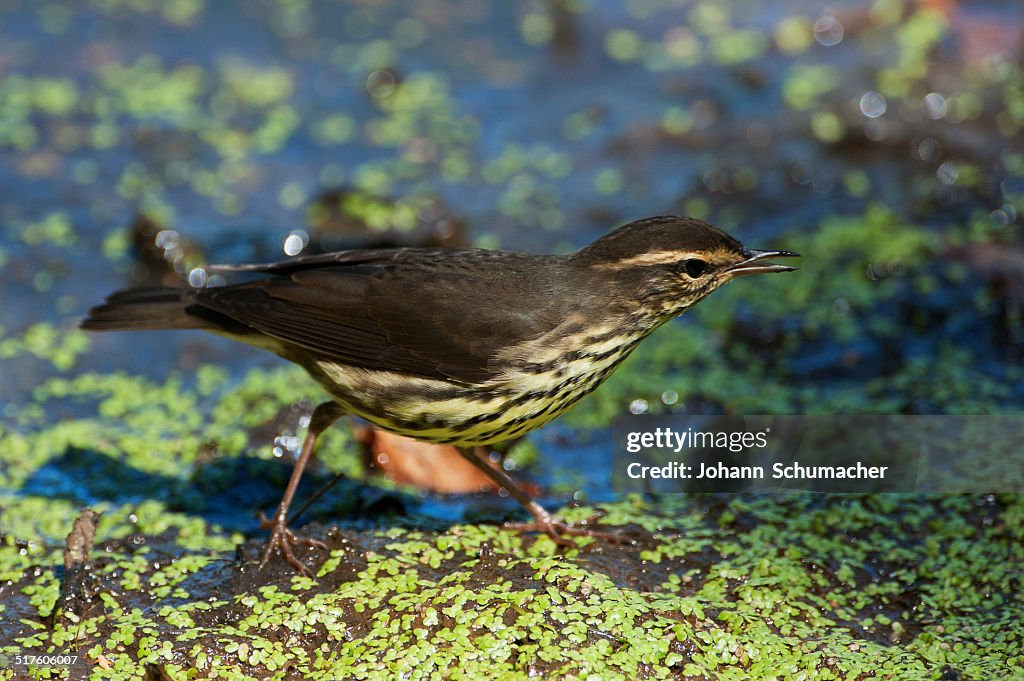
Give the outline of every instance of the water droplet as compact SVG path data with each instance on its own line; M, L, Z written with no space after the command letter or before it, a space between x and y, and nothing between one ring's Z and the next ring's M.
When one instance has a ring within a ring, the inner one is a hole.
M990 215L991 224L995 227L1000 228L1010 223L1011 219L1005 210L1002 209L998 209L991 212Z
M924 161L931 161L935 159L939 152L939 142L933 138L927 137L919 141L913 150L915 157Z
M859 107L862 113L869 118L877 118L881 116L886 112L887 104L885 97L880 93L876 91L868 91L863 94L860 100Z
M180 241L180 235L174 230L165 229L158 232L154 240L155 245L160 248L165 250L172 250L177 247Z
M191 270L188 275L188 279L189 285L195 288L202 288L206 286L208 279L208 275L205 269L197 267Z
M393 93L396 87L396 80L394 76L390 71L384 70L378 70L373 72L366 78L366 89L369 94L375 98L383 98L387 97Z
M959 172L954 161L946 161L941 164L936 172L937 179L942 183L947 185L951 185L955 184L959 176Z
M813 28L815 38L819 44L829 47L839 44L843 40L844 34L844 29L842 23L835 17L830 15L826 15L817 20Z
M287 235L283 243L283 249L286 255L293 256L299 254L305 247L308 243L309 237L307 233L303 230L294 230Z
M948 106L946 98L942 95L935 92L931 92L924 97L923 102L923 108L926 116L931 119L936 120L945 117L948 110Z
M453 220L443 218L436 222L433 228L434 235L439 239L445 240L454 236L456 231L456 224Z

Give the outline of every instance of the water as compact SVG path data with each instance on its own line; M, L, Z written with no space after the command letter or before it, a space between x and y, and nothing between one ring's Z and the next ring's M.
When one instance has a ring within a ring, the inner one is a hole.
M993 1L960 6L849 2L825 12L817 2L593 2L572 10L561 3L420 2L355 5L233 2L105 5L0 3L0 278L2 328L0 400L8 427L19 429L34 389L52 377L122 370L162 382L169 372L214 363L240 378L248 369L277 366L278 360L254 350L193 333L95 336L64 365L52 359L86 310L110 291L160 276L142 273L126 230L138 212L191 241L195 262L284 258L286 237L298 228L330 241L312 226L308 209L324 190L354 186L392 200L409 195L435 198L466 224L469 243L540 251L573 249L626 220L662 213L700 214L757 247L795 247L808 239L820 247L807 255L805 271L838 278L833 297L818 296L764 316L753 287L703 308L680 332L718 326L709 339L719 358L701 365L741 375L750 358L789 393L784 406L923 411L1020 409L1024 401L1017 365L1024 349L1020 216L1024 169L1018 142L1022 116L1008 101L1019 101L1022 11L1018 3ZM614 383L601 399L619 409L703 376L682 360L647 381ZM881 277L843 262L847 252L869 260L912 226L929 235L929 246ZM853 249L857 226L815 243L824 222L837 215L857 220L876 204L893 214L892 229ZM536 439L558 465L534 467L532 474L547 484L567 471L587 470L591 455L576 442L561 446L542 434ZM683 397L672 409L730 410L746 403L742 385ZM575 481L592 498L607 498L606 482ZM54 418L89 417L88 408L73 404L54 411ZM927 381L937 366L950 372L947 393ZM31 341L39 323L54 327L56 342ZM835 329L855 318L846 336Z

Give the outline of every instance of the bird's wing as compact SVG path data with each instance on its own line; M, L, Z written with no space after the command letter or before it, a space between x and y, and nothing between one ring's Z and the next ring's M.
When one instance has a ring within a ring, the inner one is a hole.
M291 261L262 270L286 275L235 286L203 289L195 293L194 302L267 335L326 359L368 369L409 372L420 376L471 383L485 380L496 375L490 361L498 350L510 343L537 338L565 317L564 304L548 294L549 271L513 254L476 255L470 267L457 258L437 258L433 250L354 255L342 264L336 256L315 256L302 266ZM515 267L487 267L488 259L513 258Z

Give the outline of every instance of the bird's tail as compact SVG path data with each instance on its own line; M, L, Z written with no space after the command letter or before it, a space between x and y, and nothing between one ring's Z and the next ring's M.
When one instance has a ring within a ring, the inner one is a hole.
M188 311L190 303L187 299L188 290L164 287L144 287L115 292L106 299L105 303L89 310L87 318L81 322L80 327L92 331L163 330L170 329L196 329L209 327L202 318L191 315Z

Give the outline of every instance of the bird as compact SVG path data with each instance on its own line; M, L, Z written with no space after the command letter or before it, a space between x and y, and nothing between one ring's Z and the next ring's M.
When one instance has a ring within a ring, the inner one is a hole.
M649 334L731 280L748 275L793 271L794 266L769 262L773 258L799 257L790 250L752 250L725 232L697 218L668 215L645 218L623 225L571 254L537 254L502 250L427 248L361 249L295 257L274 263L209 266L208 271L249 277L240 283L198 288L141 287L116 292L88 312L80 327L92 331L196 329L211 332L270 351L304 368L331 396L315 407L289 482L272 518L262 518L270 534L260 566L277 552L300 573L309 573L292 549L299 544L323 547L319 541L297 535L288 526L288 511L318 436L343 414L358 416L384 430L428 442L456 445L460 453L518 500L535 519L528 527L565 543L564 535L591 534L586 528L559 522L476 449L515 439L553 420L599 386Z

